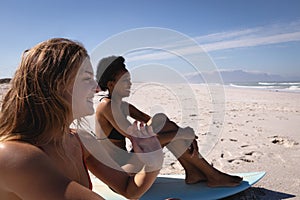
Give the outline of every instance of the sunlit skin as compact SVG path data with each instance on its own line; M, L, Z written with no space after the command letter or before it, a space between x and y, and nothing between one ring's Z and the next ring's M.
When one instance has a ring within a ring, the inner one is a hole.
M81 200L85 199L94 200L104 199L98 194L93 192L90 188L89 176L83 163L84 161L88 169L111 188L127 198L134 199L138 199L143 193L147 191L154 181L160 169L147 172L141 172L131 176L119 169L114 169L109 167L98 160L86 149L77 134L76 130L70 130L66 132L62 132L62 128L54 125L43 131L43 135L56 137L57 141L61 142L61 147L54 142L49 142L42 145L34 145L30 143L16 140L6 140L4 139L0 141L0 199L11 200L74 200ZM60 96L66 100L68 104L74 104L70 111L71 115L67 115L69 125L73 120L94 113L93 105L91 97L98 90L97 85L93 78L94 74L88 59L83 64L75 81L69 84L60 86L68 91ZM149 137L141 138L133 138L131 141L136 152L143 153L143 150L150 151L155 151L160 149L159 141L153 135L150 131L143 131L143 134L149 134ZM61 45L67 48L75 46L78 49L73 42L65 39L50 40L37 47L38 50L50 47L60 52L62 48L55 48ZM140 134L135 123L128 131L133 135L138 135ZM35 119L38 120L46 120L47 123L52 123L45 119ZM68 77L73 81L76 77ZM155 162L155 160L151 160L147 163ZM33 53L39 52L32 49ZM76 54L70 56L76 57ZM143 129L143 125L139 128ZM158 155L162 157L162 153Z
M90 59L85 59L80 69L80 73L78 73L75 81L73 89L72 87L73 92L72 99L73 107L74 113L73 111L74 118L79 118L84 116L93 114L94 113L93 102L94 93L98 88L96 81L94 79L94 74L92 66L89 60Z
M116 76L114 81L109 81L107 84L110 98L103 98L96 108L96 118L101 128L95 130L99 137L104 135L108 136L112 129L115 128L120 133L126 137L130 137L126 131L126 128L131 125L127 118L128 115L135 120L143 122L150 126L155 126L161 122L159 122L161 117L167 121L157 135L162 147L166 146L171 140L176 139L173 146L167 148L172 151L175 150L184 143L185 145L185 140L192 141L190 148L182 152L178 159L184 168L186 173L186 183L193 184L202 181L206 181L208 186L212 187L227 186L234 186L239 185L242 180L242 178L235 176L231 176L219 171L211 166L204 158L199 157L198 148L195 135L193 129L189 127L181 128L171 121L164 115L157 115L153 118L138 109L133 105L123 101L123 97L129 97L131 84L130 73L126 71L120 71ZM120 148L126 150L126 144L125 140L120 140L110 139L110 141Z

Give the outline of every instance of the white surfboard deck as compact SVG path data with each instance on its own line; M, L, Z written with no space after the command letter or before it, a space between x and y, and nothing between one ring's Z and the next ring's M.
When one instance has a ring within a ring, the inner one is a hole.
M261 179L265 174L265 172L249 172L247 173L239 173L233 174L243 177L243 181L239 186L233 187L219 187L215 188L207 187L204 182L190 185L185 184L185 175L159 175L154 183L150 189L142 196L141 200L163 200L169 198L178 198L184 200L196 200L203 199L207 200L214 199L218 199L230 196L238 193L245 190L250 187ZM107 186L103 183L99 181L94 186L94 191L103 197L108 200L125 200L126 198L114 192Z

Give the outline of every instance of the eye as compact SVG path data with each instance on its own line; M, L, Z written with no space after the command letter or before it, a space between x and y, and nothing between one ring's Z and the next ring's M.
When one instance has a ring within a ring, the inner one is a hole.
M85 77L84 76L83 81L87 82L91 82L94 81L93 77Z
M92 78L89 77L84 77L83 80L88 81Z

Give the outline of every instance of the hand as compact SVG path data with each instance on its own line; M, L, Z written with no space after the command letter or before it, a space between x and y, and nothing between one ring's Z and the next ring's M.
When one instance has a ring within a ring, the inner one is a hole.
M156 135L153 131L153 130L151 126L144 126L144 123L140 123L139 130L138 127L136 120L131 127L130 125L127 130L127 133L132 136L129 139L131 140L133 147L135 153L147 153L155 151L161 149L161 146L159 141L156 136Z
M134 152L138 157L140 161L141 161L152 171L156 170L161 169L163 161L163 156L162 149L160 143L152 129L152 127L150 126L145 127L143 123L140 123L140 129L138 129L137 122L134 122L133 126L128 127L127 132L130 136L131 134L130 140L132 144L134 151Z

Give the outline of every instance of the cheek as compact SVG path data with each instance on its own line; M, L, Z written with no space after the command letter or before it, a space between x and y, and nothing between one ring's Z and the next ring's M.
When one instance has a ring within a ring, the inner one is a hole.
M73 94L73 98L83 98L87 96L87 95L91 90L89 84L84 82L85 81L81 82L77 84L74 85Z

